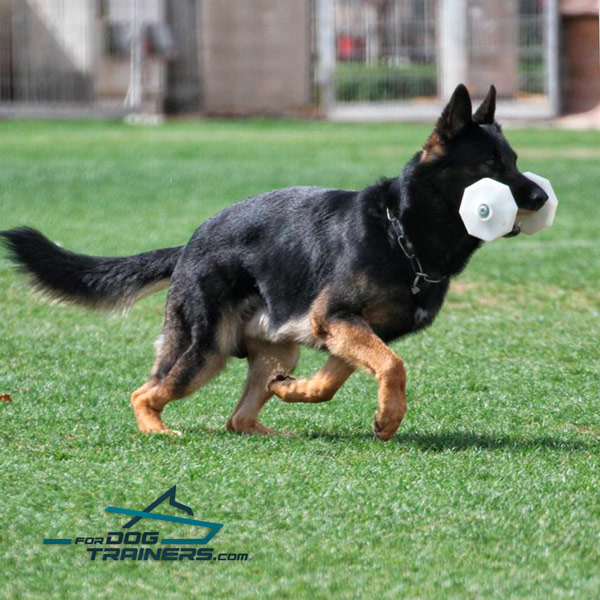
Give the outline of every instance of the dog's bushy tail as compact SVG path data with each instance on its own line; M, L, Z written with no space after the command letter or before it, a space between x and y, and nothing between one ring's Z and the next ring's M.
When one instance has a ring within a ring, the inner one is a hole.
M58 301L85 305L92 308L127 309L142 297L167 285L183 247L161 249L126 257L97 257L74 253L57 246L37 230L27 227L21 227L0 232L0 240L9 251L9 255L20 271L29 275L33 286L45 295Z

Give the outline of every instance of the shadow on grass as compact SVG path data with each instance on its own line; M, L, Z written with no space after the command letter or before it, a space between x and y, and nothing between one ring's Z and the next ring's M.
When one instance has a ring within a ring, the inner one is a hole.
M483 450L518 450L525 451L539 449L567 452L572 452L600 450L600 440L594 439L583 441L551 436L515 437L504 435L492 435L469 431L445 431L433 433L407 431L398 433L394 439L395 443L405 446L410 445L426 451L467 450L472 448Z
M591 435L585 440L572 439L572 437L546 436L521 437L506 435L496 435L464 430L451 430L431 432L404 430L400 429L388 444L397 445L408 449L413 448L426 452L463 451L472 449L492 451L518 451L545 450L560 452L579 452L600 451L600 438ZM371 433L344 430L336 431L313 431L293 432L290 436L282 435L279 439L296 441L303 440L308 441L313 440L336 443L345 443L355 441L367 441L380 444ZM236 436L222 428L215 428L203 426L193 426L185 429L186 434L208 434L223 437ZM262 438L249 435L247 439L260 439Z
M504 450L528 451L540 449L562 452L584 452L600 450L600 439L596 438L583 441L550 436L518 437L485 434L471 431L459 431L453 430L432 432L404 431L400 430L389 443L408 448L414 448L427 452L464 451L472 449L493 451ZM327 432L314 432L300 437L329 441L358 440L375 439L370 433L345 432L341 431L339 433Z

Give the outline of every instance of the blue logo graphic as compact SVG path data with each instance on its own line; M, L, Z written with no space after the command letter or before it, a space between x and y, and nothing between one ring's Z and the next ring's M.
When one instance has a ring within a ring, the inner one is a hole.
M121 531L108 531L106 535L96 536L87 535L71 538L44 538L43 543L47 545L71 545L83 547L89 555L91 561L122 561L126 560L137 561L193 561L197 563L205 561L247 561L249 557L248 553L227 552L216 552L215 548L206 546L222 528L223 524L195 519L193 510L188 506L176 501L176 486L174 485L145 508L140 510L110 506L105 509L106 512L133 517L123 525ZM132 530L133 526L143 519L149 519L151 523L161 521L205 528L210 531L204 537L182 538L161 538L159 531L146 531ZM175 516L154 512L156 508L167 501L170 506L186 514L186 516Z
M160 496L142 511L128 509L108 506L104 511L135 517L122 526L125 528L130 528L143 518L172 522L209 528L210 532L203 538L182 539L178 538L166 538L161 540L161 544L205 544L209 542L223 526L222 524L188 518L178 517L150 512L168 499L170 505L186 513L191 516L195 516L191 508L176 501L176 485Z
M154 501L142 511L108 506L105 510L107 512L126 515L135 517L122 526L125 529L130 528L143 518L172 522L209 528L210 532L204 538L165 538L160 541L161 544L205 544L209 542L223 526L222 524L188 518L178 517L150 512L155 508L168 499L170 505L182 511L191 516L194 516L192 509L188 506L176 501L176 484L168 490ZM42 542L47 545L68 545L72 543L72 538L47 538Z

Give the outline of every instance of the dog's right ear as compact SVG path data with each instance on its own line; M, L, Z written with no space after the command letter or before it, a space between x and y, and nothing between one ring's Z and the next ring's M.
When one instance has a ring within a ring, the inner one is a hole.
M424 146L421 161L423 162L444 154L444 146L451 141L453 137L472 121L472 105L470 96L468 90L463 84L459 84L456 88L438 120L434 130Z
M474 122L481 124L490 124L494 123L496 106L496 89L494 85L491 85L486 97L475 113L474 118Z

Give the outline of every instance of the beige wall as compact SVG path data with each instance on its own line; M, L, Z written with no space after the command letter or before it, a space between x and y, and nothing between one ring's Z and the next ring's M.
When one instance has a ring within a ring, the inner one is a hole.
M562 15L572 16L579 15L599 15L599 5L598 0L560 0L559 10Z
M302 109L311 102L310 61L309 0L203 0L202 5L201 23L202 63L204 94L204 108L208 113L237 114L278 113Z
M500 2L491 2L487 0L469 0L469 37L471 48L468 64L468 89L474 97L484 97L492 82L496 86L500 97L512 98L516 96L518 85L518 35L519 27L517 0L504 0Z

